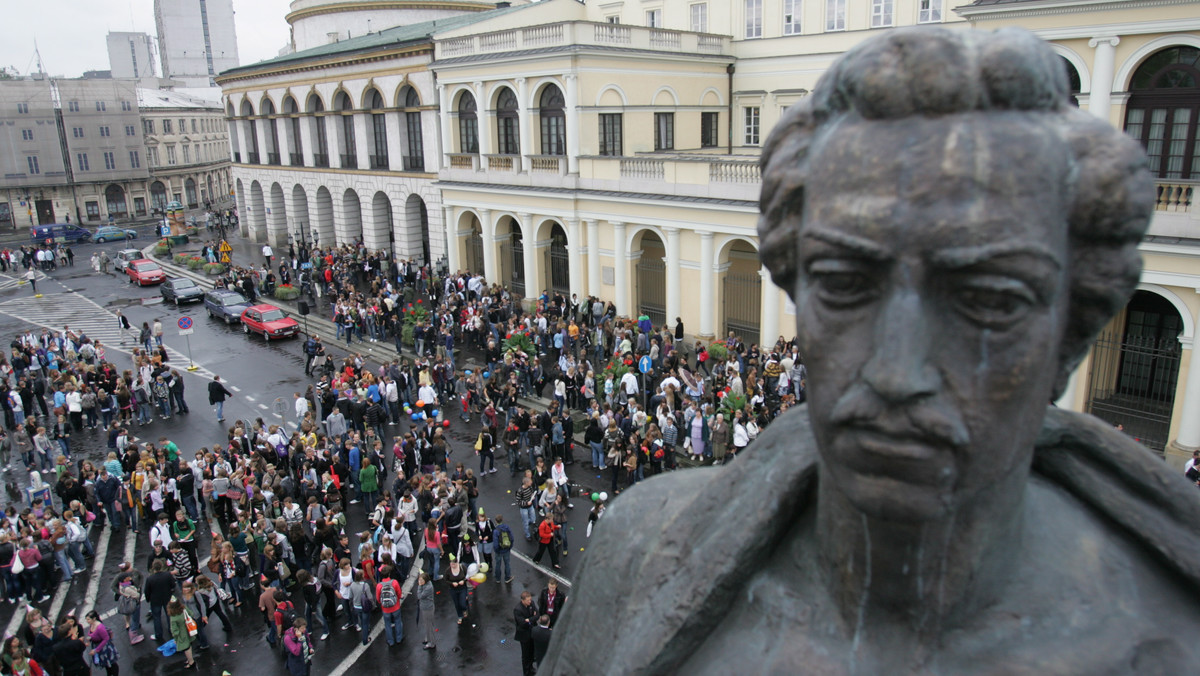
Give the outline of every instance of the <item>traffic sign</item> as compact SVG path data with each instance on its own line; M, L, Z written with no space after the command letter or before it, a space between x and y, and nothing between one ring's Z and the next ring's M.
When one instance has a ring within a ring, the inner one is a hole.
M193 324L193 320L187 316L183 316L178 320L178 324L179 328L184 330L192 328Z
M642 374L646 374L650 372L652 368L652 362L650 356L644 356L639 360L638 365L639 370Z
M194 333L194 329L192 328L188 328L186 329L180 329L179 331L179 335L184 336L189 335Z
M275 415L281 418L285 417L287 410L287 406L282 398L276 398L273 402L272 408Z
M230 258L227 252L225 252L221 254L221 258L220 259L222 263L228 263L230 262Z
M221 252L232 252L232 247L227 241L223 240L217 249Z

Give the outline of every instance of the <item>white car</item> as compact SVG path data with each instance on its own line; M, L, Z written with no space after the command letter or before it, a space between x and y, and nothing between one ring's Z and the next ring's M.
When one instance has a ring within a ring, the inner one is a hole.
M144 254L140 250L131 248L119 251L114 258L115 271L119 272L123 272L128 265L130 261L137 260L145 258Z

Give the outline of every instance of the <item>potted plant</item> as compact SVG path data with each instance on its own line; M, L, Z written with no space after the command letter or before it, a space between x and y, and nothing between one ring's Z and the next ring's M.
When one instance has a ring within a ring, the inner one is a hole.
M219 263L208 263L203 266L203 270L207 275L214 276L222 274L225 270L224 264Z
M300 294L300 290L296 287L290 284L284 284L276 287L273 296L280 300L292 300L298 298Z

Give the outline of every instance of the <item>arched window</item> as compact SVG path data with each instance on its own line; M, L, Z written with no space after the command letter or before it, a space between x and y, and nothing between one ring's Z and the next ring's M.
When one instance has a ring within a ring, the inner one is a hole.
M419 96L414 88L409 87L405 97L405 108L408 109L405 114L407 141L406 147L407 153L404 159L404 171L424 171L424 166L421 113L418 109L421 105Z
M1129 135L1143 142L1150 162L1150 168L1159 179L1200 179L1200 150L1197 146L1197 119L1200 114L1200 49L1188 46L1176 46L1158 52L1149 57L1135 72L1130 85L1131 95L1127 105L1125 129Z
M497 109L497 129L498 153L508 155L515 155L520 153L520 147L518 125L518 105L516 97L511 89L505 88L501 92L498 98Z
M317 95L309 96L308 109L312 126L312 137L315 143L314 162L315 167L329 167L328 145L323 103Z
M283 112L290 116L287 122L290 137L288 145L288 150L290 157L290 165L299 166L303 164L303 157L301 127L301 119L294 98L289 96L284 99Z
M1060 56L1061 61L1067 73L1070 92L1070 99L1073 105L1078 108L1079 104L1078 97L1081 92L1081 78L1079 73L1071 62L1064 57Z
M263 116L271 116L267 118L267 164L278 165L280 164L279 146L277 141L278 137L278 121L275 116L276 112L273 103L268 99L263 102L262 108L261 112Z
M539 105L539 113L541 137L541 155L565 155L565 125L564 98L559 88L554 85L548 85L541 94Z
M373 89L369 101L369 106L372 111L371 117L372 149L370 160L371 169L389 169L387 143L386 117L383 111L385 105L382 97L377 89Z
M458 112L458 119L460 139L460 153L478 153L478 127L475 98L468 92L464 92L459 99Z
M354 117L351 113L353 105L349 97L342 91L338 96L337 110L344 113L341 117L342 133L342 143L341 164L343 168L358 168L357 148L354 127Z

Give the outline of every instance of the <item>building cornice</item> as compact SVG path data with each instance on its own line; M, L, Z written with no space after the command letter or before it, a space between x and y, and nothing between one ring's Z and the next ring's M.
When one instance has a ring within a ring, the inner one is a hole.
M358 54L345 54L335 55L324 58L282 64L257 70L248 71L241 69L236 73L216 77L216 83L224 89L226 85L266 77L295 74L323 70L334 67L346 67L424 55L433 55L433 44L427 40L418 44L406 47L377 51L370 51Z
M1001 19L1085 13L1095 13L1109 11L1153 8L1167 6L1197 4L1200 0L1030 0L1032 1L987 5L966 5L955 8L954 12L967 19L978 20Z
M329 5L315 6L290 12L284 18L291 26L298 20L323 15L349 12L395 10L422 10L435 9L465 11L483 11L497 8L494 4L467 0L361 0L357 2L345 2Z
M243 170L262 171L301 171L322 174L345 174L377 176L382 178L429 179L437 179L437 173L421 172L399 172L389 171L383 172L376 169L357 169L287 165L269 165L238 163L233 163L232 167Z

